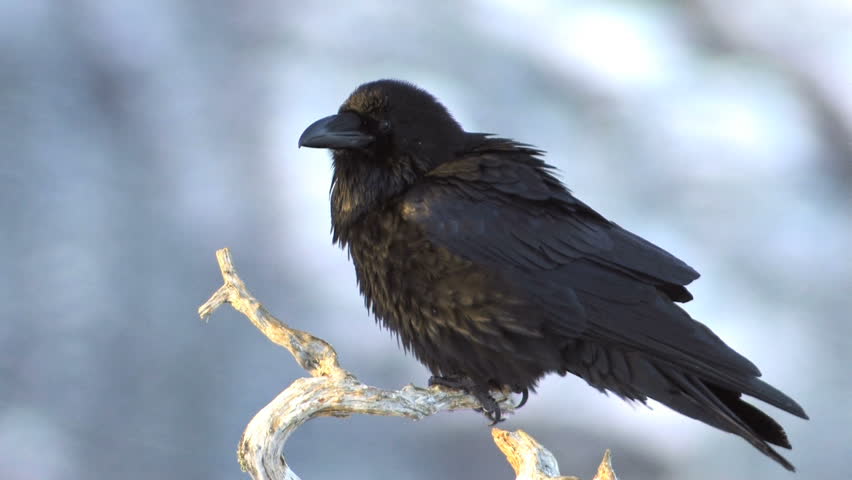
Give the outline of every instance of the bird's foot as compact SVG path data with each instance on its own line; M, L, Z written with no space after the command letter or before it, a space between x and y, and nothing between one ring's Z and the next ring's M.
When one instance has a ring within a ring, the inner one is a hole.
M432 376L429 380L429 386L437 385L449 388L462 390L473 396L480 403L481 408L476 410L483 412L486 417L492 421L491 426L503 421L501 409L497 401L491 396L488 386L475 383L474 381L467 377L455 376ZM521 403L522 406L526 400L526 395Z

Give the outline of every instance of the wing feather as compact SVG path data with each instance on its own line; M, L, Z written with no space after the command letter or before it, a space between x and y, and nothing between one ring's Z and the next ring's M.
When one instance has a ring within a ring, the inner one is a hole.
M610 222L571 195L549 172L545 163L531 154L509 156L499 152L470 155L440 167L405 195L402 209L405 220L417 225L432 242L492 273L512 277L513 288L521 288L521 296L531 299L528 308L538 311L546 310L555 324L563 323L573 331L581 325L585 328L584 335L599 341L612 342L652 353L660 358L699 369L717 369L721 379L728 372L749 375L760 375L755 366L726 345L704 325L692 319L673 302L691 299L684 286L699 276L696 271L666 251ZM560 318L557 305L565 305L566 297L579 304ZM567 318L578 313L587 318Z

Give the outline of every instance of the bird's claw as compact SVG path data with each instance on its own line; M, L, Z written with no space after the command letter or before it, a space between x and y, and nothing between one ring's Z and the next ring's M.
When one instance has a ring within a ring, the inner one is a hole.
M480 403L481 407L476 411L481 411L488 419L492 421L491 426L503 421L501 408L498 403L491 395L488 387L477 384L467 377L457 377L431 376L428 382L429 386L439 385L449 388L462 390L473 396ZM521 406L526 400L526 396L522 401Z
M522 407L527 403L529 396L529 388L525 388L519 392L515 392L520 394L521 392L522 396L521 400L518 405L515 406L515 409L518 409Z

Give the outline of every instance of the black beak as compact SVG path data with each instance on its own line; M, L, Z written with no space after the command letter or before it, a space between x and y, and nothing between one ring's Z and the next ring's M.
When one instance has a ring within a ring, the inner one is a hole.
M357 148L365 147L374 141L374 137L362 130L362 123L360 118L356 113L346 112L336 115L329 116L312 123L300 136L298 144L305 147L338 149Z

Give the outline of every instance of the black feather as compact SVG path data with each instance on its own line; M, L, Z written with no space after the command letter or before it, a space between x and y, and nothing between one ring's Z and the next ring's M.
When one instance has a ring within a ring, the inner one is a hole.
M535 147L484 134L466 133L434 97L407 83L384 80L361 85L340 108L346 122L316 122L302 135L311 146L326 144L333 149L334 177L331 195L333 239L350 253L366 305L383 325L398 334L403 346L428 367L440 384L469 386L480 397L490 387L507 387L526 395L546 373L574 373L597 389L642 402L652 398L683 414L741 437L790 470L794 467L768 445L790 448L785 432L777 422L740 398L746 393L800 417L807 418L799 404L761 380L759 370L676 304L693 298L685 286L700 276L694 269L666 251L612 223L572 195L553 174ZM346 131L333 130L332 126L346 124Z

